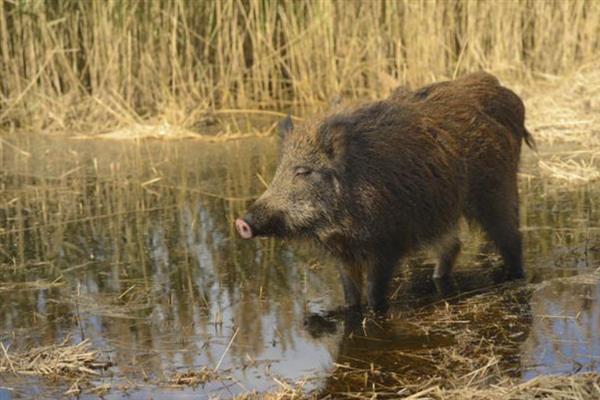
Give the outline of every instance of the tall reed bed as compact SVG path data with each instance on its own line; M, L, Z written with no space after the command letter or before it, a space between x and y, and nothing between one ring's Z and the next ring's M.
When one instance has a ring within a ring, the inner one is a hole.
M88 129L96 122L106 127L137 122L155 116L183 126L194 126L208 110L286 108L324 103L336 95L370 97L386 95L396 84L417 84L482 68L495 71L515 71L520 74L559 74L598 55L600 48L600 2L593 0L523 0L519 1L419 0L370 1L352 0L173 0L167 1L87 0L0 0L0 124L41 130Z

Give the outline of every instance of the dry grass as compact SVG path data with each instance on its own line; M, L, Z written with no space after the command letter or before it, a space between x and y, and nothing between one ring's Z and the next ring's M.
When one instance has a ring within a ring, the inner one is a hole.
M49 377L76 378L86 378L99 374L98 370L103 370L111 366L110 361L103 361L100 352L92 349L90 341L86 340L74 345L70 344L71 338L66 338L62 343L53 345L33 348L22 352L11 352L0 343L1 350L0 359L0 374L8 373Z
M581 159L581 155L576 152L570 154L562 157L558 156L553 156L548 160L540 160L538 164L543 175L552 179L562 181L571 185L582 184L587 184L596 181L600 178L600 170L598 166L600 162L600 150L591 153L591 156Z
M540 376L526 382L514 385L510 382L492 388L478 389L465 388L454 390L445 390L439 387L429 388L406 398L417 400L466 400L527 400L531 399L574 400L600 399L600 374L594 373L583 373L569 376Z
M227 380L231 379L230 377L217 370L205 367L196 370L178 371L169 378L167 383L172 386L196 386L210 381L219 380Z
M242 394L233 398L237 400L252 400L256 399L275 400L320 399L347 398L366 400L371 399L389 398L409 400L521 400L537 399L558 400L584 400L600 398L600 373L583 373L567 376L561 375L539 376L521 384L511 380L505 380L501 384L488 388L479 389L467 386L457 389L446 389L438 385L429 386L416 391L411 394L404 388L398 388L384 392L366 394L348 393L322 396L315 394L307 394L302 390L303 382L293 385L279 381L280 389L266 393L258 393L254 392Z
M275 378L275 382L280 386L277 390L266 392L254 392L244 393L234 397L234 400L256 400L260 399L263 400L296 400L309 398L313 398L317 395L307 395L303 388L306 382L302 381L293 383L288 383Z
M405 0L372 2L354 0L316 1L225 0L194 2L175 0L166 2L132 1L87 2L63 0L53 2L1 0L0 11L0 126L47 132L77 131L86 135L149 122L159 125L165 123L203 133L208 112L217 109L263 110L322 104L338 94L347 97L383 97L398 84L416 85L482 68L506 75L526 76L558 76L597 56L600 45L600 3L592 0L566 1L481 1L457 0L438 2Z
M20 282L0 283L0 292L4 291L27 290L35 291L36 290L45 290L65 285L63 284L61 276L53 281L49 281L41 279L33 281Z
M526 100L527 112L527 119L526 123L536 140L550 148L556 145L565 146L565 151L550 151L550 154L542 154L538 162L539 171L542 176L556 183L562 183L570 186L594 183L600 179L600 64L596 62L579 68L575 73L560 77L546 77L550 82L549 87L537 91ZM532 91L535 86L530 85L524 92Z
M536 139L548 144L565 143L570 143L592 147L600 147L600 64L596 62L577 69L575 73L566 75L560 78L556 77L548 77L553 82L547 90L538 91L526 101L527 109L527 124Z

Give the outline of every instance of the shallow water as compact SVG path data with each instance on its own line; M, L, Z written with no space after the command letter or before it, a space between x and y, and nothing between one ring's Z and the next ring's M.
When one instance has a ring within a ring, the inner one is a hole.
M228 397L239 393L277 389L281 382L307 380L304 389L329 393L354 390L353 383L330 374L337 364L360 366L373 364L395 372L427 375L432 371L409 356L419 350L442 348L453 343L453 337L441 331L429 332L397 318L349 333L349 322L322 317L326 311L342 304L342 293L333 262L312 246L267 239L244 241L235 238L232 221L263 188L261 180L269 181L275 168L277 145L271 138L218 143L194 142L112 142L31 136L6 138L27 154L3 145L0 164L0 339L10 350L57 343L68 337L75 343L87 337L114 365L92 383L113 385L106 398L186 398ZM572 277L591 273L600 266L599 186L566 187L538 178L533 156L528 152L523 169L529 175L522 177L522 219L528 280L538 285L528 295L515 297L489 316L499 323L527 328L519 330L503 356L504 370L527 380L539 374L600 370L600 284L593 280L577 280ZM431 266L427 255L418 255L399 269L392 288L395 301L391 314L407 313L440 301L442 291L430 280ZM464 233L469 242L459 262L452 288L453 294L483 293L503 283L497 258L480 256L481 237ZM55 398L67 391L71 382L0 374L0 399L36 397ZM172 387L167 384L174 372L203 367L218 368L224 377L196 387ZM84 391L83 398L95 396Z

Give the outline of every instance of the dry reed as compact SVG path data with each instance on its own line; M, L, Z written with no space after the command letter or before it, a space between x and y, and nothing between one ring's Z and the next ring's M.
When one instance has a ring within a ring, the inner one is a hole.
M75 345L70 344L71 339L67 338L61 343L53 345L33 348L26 351L14 353L0 343L0 374L9 373L50 377L83 378L99 374L98 370L102 370L111 366L111 362L101 360L101 354L91 348L91 343L87 339Z
M196 386L210 381L219 380L228 380L232 378L223 374L223 373L207 367L202 367L202 368L195 370L180 371L173 374L168 380L168 384L172 386Z
M408 0L365 2L356 0L312 1L227 0L213 1L71 1L1 0L0 11L0 127L49 132L69 130L87 134L140 123L150 119L203 132L208 110L281 108L320 104L337 95L352 97L382 97L398 84L415 85L481 68L501 73L534 76L561 74L597 56L600 45L600 3L592 0L564 1L488 1L454 0L441 2Z
M598 166L599 162L597 161L600 151L595 151L591 156L589 160L578 160L573 158L573 156L559 157L554 156L549 160L540 160L538 164L543 175L552 179L563 181L570 185L583 184L587 184L600 179L600 169Z
M561 78L556 77L552 78L550 88L539 89L526 100L527 112L527 126L532 132L536 139L548 144L567 143L582 145L587 147L600 146L600 65L597 61L580 67L576 71Z
M427 387L409 395L403 395L401 390L395 393L362 395L349 393L343 397L361 400L387 398L410 400L523 400L536 399L559 400L584 400L600 398L600 373L582 373L568 376L551 375L547 376L540 376L526 382L518 384L508 381L493 388L479 389L468 387L457 389L448 390L436 385ZM337 398L329 396L320 397L315 395L308 396L291 388L282 388L281 390L268 393L239 395L236 399L243 400L259 399L274 400L321 399Z
M13 291L18 290L22 291L29 290L33 291L38 290L43 290L57 287L65 285L60 277L53 281L49 281L40 279L34 281L20 282L0 283L0 292L5 291Z

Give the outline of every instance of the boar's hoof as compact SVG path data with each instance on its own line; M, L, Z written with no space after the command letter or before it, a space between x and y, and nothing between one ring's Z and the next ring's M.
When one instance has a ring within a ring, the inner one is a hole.
M304 326L313 338L319 338L327 335L331 335L337 333L337 321L331 317L324 316L317 314L310 314L305 318L304 322Z
M379 303L375 305L370 305L367 309L368 316L373 319L381 320L382 319L386 319L386 315L388 310L389 310L389 304L386 302L382 302L384 303Z

